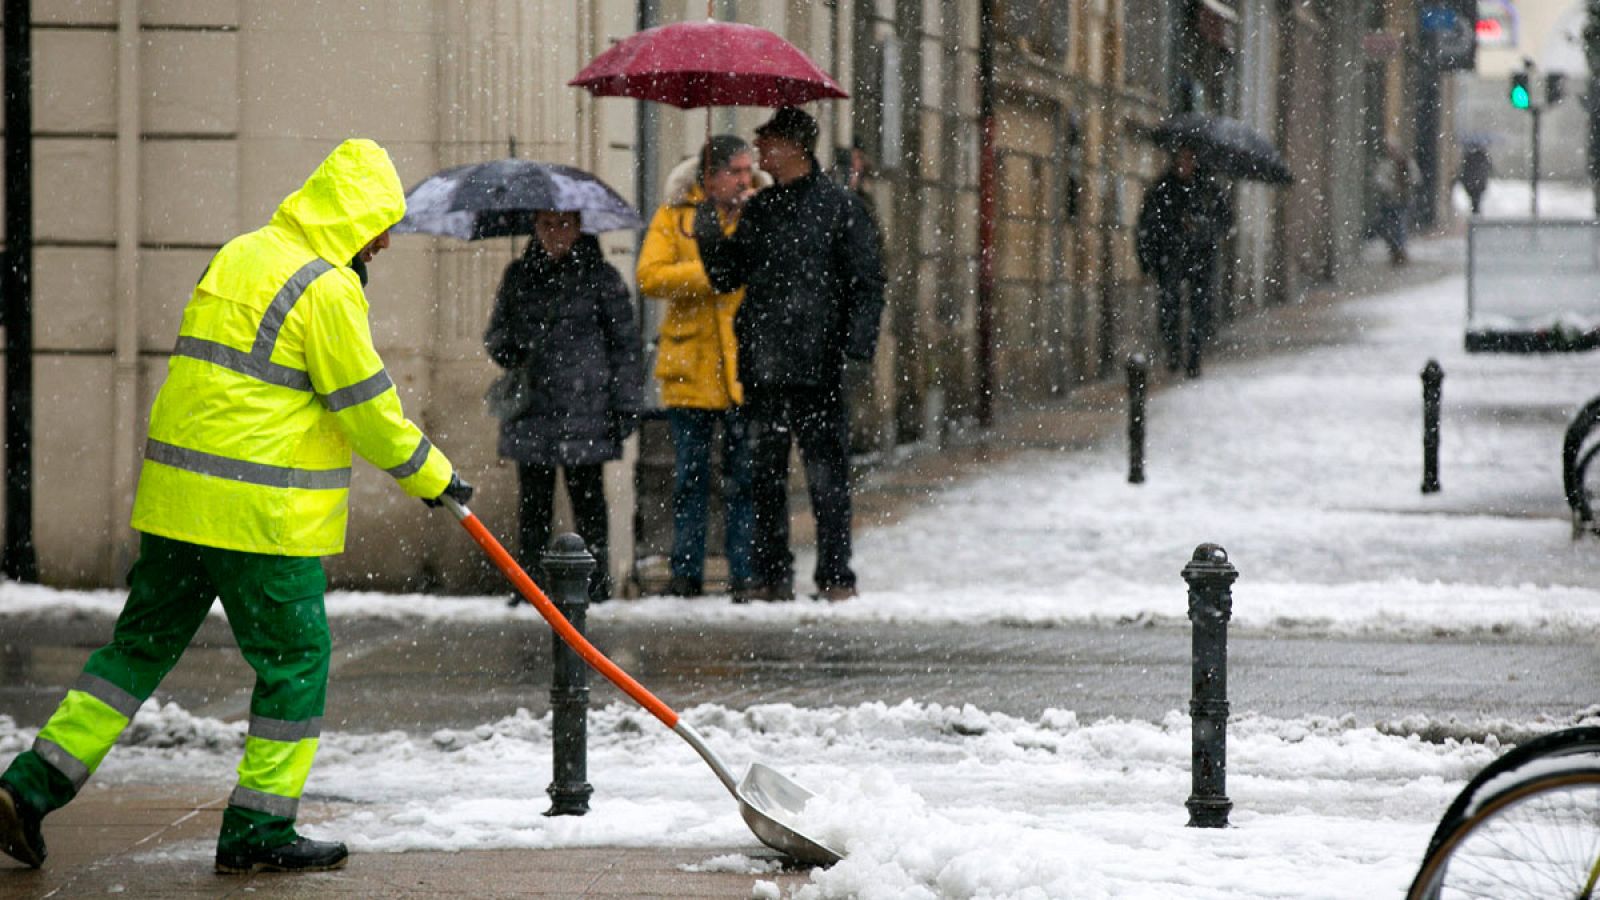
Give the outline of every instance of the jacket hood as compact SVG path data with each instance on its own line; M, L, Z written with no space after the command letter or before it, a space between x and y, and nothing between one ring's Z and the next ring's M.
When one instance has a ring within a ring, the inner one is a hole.
M688 157L675 166L668 175L663 188L668 206L696 205L705 198L704 192L698 182L699 155L695 154ZM772 176L757 167L754 171L753 186L758 190L771 186L773 182Z
M388 153L373 140L350 139L336 147L299 189L285 198L272 218L275 223L287 223L298 229L316 254L333 265L346 267L360 249L403 217L405 210L404 190Z

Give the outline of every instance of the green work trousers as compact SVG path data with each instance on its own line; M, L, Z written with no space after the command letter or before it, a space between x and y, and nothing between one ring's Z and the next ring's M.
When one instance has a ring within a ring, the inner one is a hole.
M318 745L331 647L324 606L326 582L320 558L275 556L214 548L143 534L140 555L129 575L130 593L109 644L91 655L79 680L43 728L31 749L19 755L0 777L42 814L66 805L82 788L133 716L177 662L219 596L242 654L257 675L238 782L224 814L219 846L228 850L277 846L297 839L293 826L303 786Z

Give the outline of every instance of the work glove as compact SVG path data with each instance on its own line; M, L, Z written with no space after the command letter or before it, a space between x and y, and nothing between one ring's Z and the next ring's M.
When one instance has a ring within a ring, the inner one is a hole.
M432 499L423 498L423 502L430 508L437 508L443 505L442 498L448 496L464 506L469 502L474 492L473 486L461 479L459 474L452 473L451 479L439 496Z

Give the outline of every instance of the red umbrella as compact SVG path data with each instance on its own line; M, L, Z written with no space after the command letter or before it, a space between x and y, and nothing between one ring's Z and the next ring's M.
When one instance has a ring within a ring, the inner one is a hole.
M739 23L709 21L678 23L652 28L626 38L594 59L569 83L602 97L628 97L665 103L684 109L711 106L793 106L820 99L847 98L848 94L801 51L776 34L754 26Z

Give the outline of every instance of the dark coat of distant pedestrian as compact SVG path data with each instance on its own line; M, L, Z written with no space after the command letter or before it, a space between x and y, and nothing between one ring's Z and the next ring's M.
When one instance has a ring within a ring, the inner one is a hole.
M506 268L484 340L489 355L501 368L525 368L529 395L525 410L501 423L499 453L503 458L542 465L587 465L620 458L622 441L635 423L642 405L643 375L639 334L627 288L619 272L605 261L597 239L584 234L563 259L552 261L537 240L531 240L522 256Z

